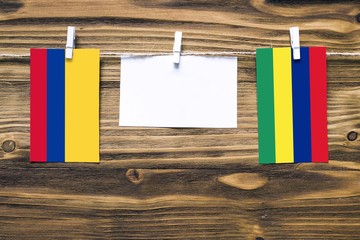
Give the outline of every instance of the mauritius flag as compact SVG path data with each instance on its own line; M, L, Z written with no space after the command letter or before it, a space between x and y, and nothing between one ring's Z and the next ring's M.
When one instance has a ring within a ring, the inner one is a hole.
M30 49L30 162L99 162L99 69L100 65L99 58L99 50L91 49L77 49L73 50L73 59L65 59L65 49Z
M256 56L257 91L258 107L258 128L259 150L259 164L283 163L322 162L328 162L327 110L327 85L326 62L326 47L301 47L301 60L293 60L291 48L274 48L256 49Z

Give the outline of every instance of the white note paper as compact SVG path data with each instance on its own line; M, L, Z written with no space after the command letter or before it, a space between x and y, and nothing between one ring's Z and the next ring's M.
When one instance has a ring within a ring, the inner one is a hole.
M165 127L186 128L237 128L237 57L181 56L180 64L174 64L172 60L173 56L149 56L147 57L121 57L121 64L120 107L119 124L121 126Z

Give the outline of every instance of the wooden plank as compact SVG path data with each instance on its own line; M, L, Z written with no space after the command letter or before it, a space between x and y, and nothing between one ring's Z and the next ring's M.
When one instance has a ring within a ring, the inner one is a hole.
M197 238L212 239L237 238L253 239L260 236L266 239L288 239L307 238L342 239L359 234L359 190L357 180L359 176L359 165L353 166L341 161L338 166L329 164L321 166L322 170L314 165L303 165L295 170L289 165L280 169L274 166L258 167L256 171L216 170L195 170L191 169L163 170L148 170L137 169L127 173L113 164L88 165L83 164L75 168L65 164L55 167L47 165L28 165L24 168L13 166L2 172L0 198L1 220L0 229L3 237L10 237L25 233L27 237L48 238L63 236L75 238L94 238L101 237L131 239L193 239Z
M360 130L360 109L359 56L328 56L328 96L329 164L258 165L255 55L239 55L238 74L238 129L172 129L118 128L118 112L120 69L120 59L116 57L101 58L100 141L101 164L29 164L29 57L0 57L0 230L0 239L100 239L345 239L354 239L360 236L360 187L358 183L360 166L360 140L355 136ZM239 51L253 52L256 48L289 46L289 27L297 25L301 28L301 45L326 45L329 52L360 52L359 19L360 6L356 0L338 1L222 0L207 1L129 0L115 1L67 0L57 1L35 0L10 0L0 4L0 54L28 54L31 47L63 48L66 40L66 25L77 25L77 48L100 48L102 52L172 52L173 31L183 31L183 50L200 52Z
M289 26L298 25L301 30L301 45L325 45L332 51L358 52L360 47L358 36L360 28L356 20L360 7L356 2L311 5L301 4L270 4L263 0L252 0L228 1L218 0L211 4L206 4L188 0L179 3L162 0L140 1L118 1L112 0L99 2L88 0L67 0L52 2L44 0L29 0L25 2L20 1L16 10L13 4L7 7L5 3L3 8L9 10L0 16L1 29L0 33L1 53L12 53L16 52L27 53L30 47L63 47L65 43L67 25L75 25L82 30L77 32L77 46L83 48L91 48L96 47L102 50L133 51L143 52L148 51L172 51L173 33L176 30L184 31L183 51L206 51L254 50L258 47L281 46L289 46Z
M119 76L119 59L107 58L102 59L102 69L104 76L101 81L101 157L102 161L111 160L121 160L121 164L139 164L143 167L150 168L170 164L174 169L176 163L183 167L204 167L205 161L207 166L213 167L226 166L231 167L244 161L253 166L257 166L257 118L255 72L254 56L243 56L239 58L238 77L238 129L166 129L126 128L118 126ZM330 56L328 63L329 74L328 105L328 117L330 160L357 160L360 153L360 141L349 141L345 136L351 131L358 131L360 115L357 110L360 100L360 86L357 82L357 74L351 75L360 63L360 59L354 59L351 63L346 56L341 58ZM29 98L28 72L21 72L15 71L8 73L8 77L0 81L3 90L0 94L0 101L7 104L0 109L0 119L3 123L0 127L0 141L11 140L16 141L17 149L13 153L5 155L3 159L12 158L16 159L27 157L29 146L28 136L29 128L29 102L24 100ZM0 67L0 73L6 76L9 62L1 62ZM18 69L28 69L28 62L19 62ZM348 69L348 77L342 67Z

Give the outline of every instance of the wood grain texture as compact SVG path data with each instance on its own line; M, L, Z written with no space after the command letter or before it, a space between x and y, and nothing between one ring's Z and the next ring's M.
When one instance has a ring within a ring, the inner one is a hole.
M238 129L118 128L118 110L120 71L120 58L107 57L101 58L101 99L100 164L29 164L29 57L0 57L0 239L247 239L360 239L360 139L346 136L351 132L358 133L360 129L360 56L328 56L328 119L330 164L293 164L261 166L257 162L257 119L255 69L255 56L238 56ZM75 0L48 1L44 0L0 0L0 54L28 54L31 47L64 47L66 39L66 25L77 25L77 48L99 48L103 51L126 52L172 52L173 31L183 31L183 50L200 52L221 51L254 51L259 47L271 47L289 46L288 27L300 26L302 45L323 45L328 47L328 52L360 52L359 1L325 1L205 0L109 0L105 1Z

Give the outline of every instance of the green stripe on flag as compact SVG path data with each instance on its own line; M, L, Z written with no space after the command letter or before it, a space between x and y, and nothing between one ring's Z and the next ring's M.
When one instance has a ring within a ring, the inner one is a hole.
M274 111L274 105L273 64L273 50L274 49L270 48L262 49L256 49L256 65L257 87L258 113L258 131L259 153L259 164L266 164L275 163L275 134Z

